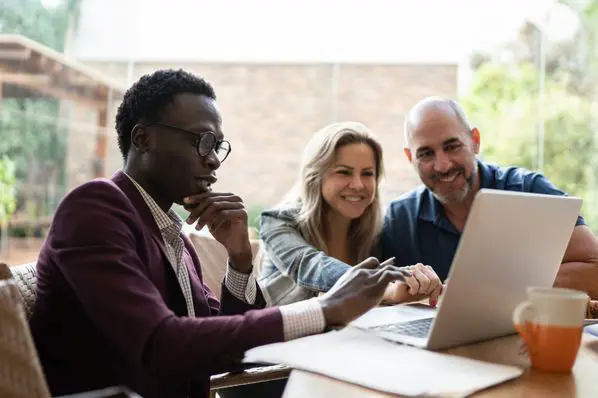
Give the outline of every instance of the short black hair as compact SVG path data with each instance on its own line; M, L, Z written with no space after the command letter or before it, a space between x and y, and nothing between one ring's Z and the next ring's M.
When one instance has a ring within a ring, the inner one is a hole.
M176 95L186 93L202 95L215 100L216 96L213 87L203 78L180 69L163 69L144 75L126 91L122 102L118 108L115 119L115 126L118 136L118 143L122 156L126 160L131 144L131 133L133 128L137 123L158 122L166 106L171 103Z

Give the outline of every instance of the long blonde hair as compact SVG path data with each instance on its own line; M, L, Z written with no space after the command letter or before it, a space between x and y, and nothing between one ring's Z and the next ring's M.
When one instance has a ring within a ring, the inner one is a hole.
M299 229L306 240L317 249L327 252L323 218L325 214L326 205L322 195L322 184L323 176L333 163L338 149L346 145L358 143L364 143L371 147L375 155L376 169L376 187L373 201L360 218L353 220L350 225L348 237L349 241L350 257L358 262L362 261L372 255L380 234L382 221L382 216L379 189L379 183L383 173L383 155L382 148L376 136L363 124L356 122L341 122L328 125L315 133L304 150L301 162L299 178L295 186L277 208L299 208L297 222Z

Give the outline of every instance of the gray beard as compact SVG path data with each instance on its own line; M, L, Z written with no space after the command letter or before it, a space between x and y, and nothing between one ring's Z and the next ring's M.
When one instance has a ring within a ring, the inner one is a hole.
M462 202L466 199L468 195L473 189L474 182L478 172L476 166L473 171L470 177L466 179L466 186L461 190L451 195L446 196L440 195L438 193L431 189L431 191L435 198L443 204L456 203L458 204Z

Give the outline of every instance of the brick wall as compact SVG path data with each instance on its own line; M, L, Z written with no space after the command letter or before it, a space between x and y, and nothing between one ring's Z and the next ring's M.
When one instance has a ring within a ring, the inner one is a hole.
M292 185L296 178L301 151L313 133L328 123L345 120L357 120L370 127L380 138L384 146L387 175L382 187L384 202L417 185L419 180L402 154L402 121L407 108L426 95L455 96L457 91L457 65L341 65L337 67L322 64L288 65L182 64L134 64L134 79L159 68L180 67L203 76L214 85L223 117L223 129L234 150L218 172L219 178L218 189L237 192L249 206L268 206L277 202ZM126 84L126 65L90 63L90 65ZM90 149L78 150L84 144L76 144L73 137L69 146L69 165L90 164L84 156ZM110 174L121 166L121 158L112 131L107 169ZM85 178L79 166L77 181L70 179L74 184Z

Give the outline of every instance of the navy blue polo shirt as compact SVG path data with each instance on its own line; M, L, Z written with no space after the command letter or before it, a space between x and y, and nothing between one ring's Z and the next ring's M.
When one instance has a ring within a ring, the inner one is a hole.
M442 204L435 198L430 190L421 186L392 201L385 215L380 245L381 255L381 261L394 256L396 265L411 265L419 262L432 266L442 281L448 276L454 255L456 251L461 234L448 219L445 214ZM493 189L559 195L568 195L558 189L541 174L517 167L504 168L482 162L478 160L480 187ZM583 217L579 216L575 225L586 225Z

